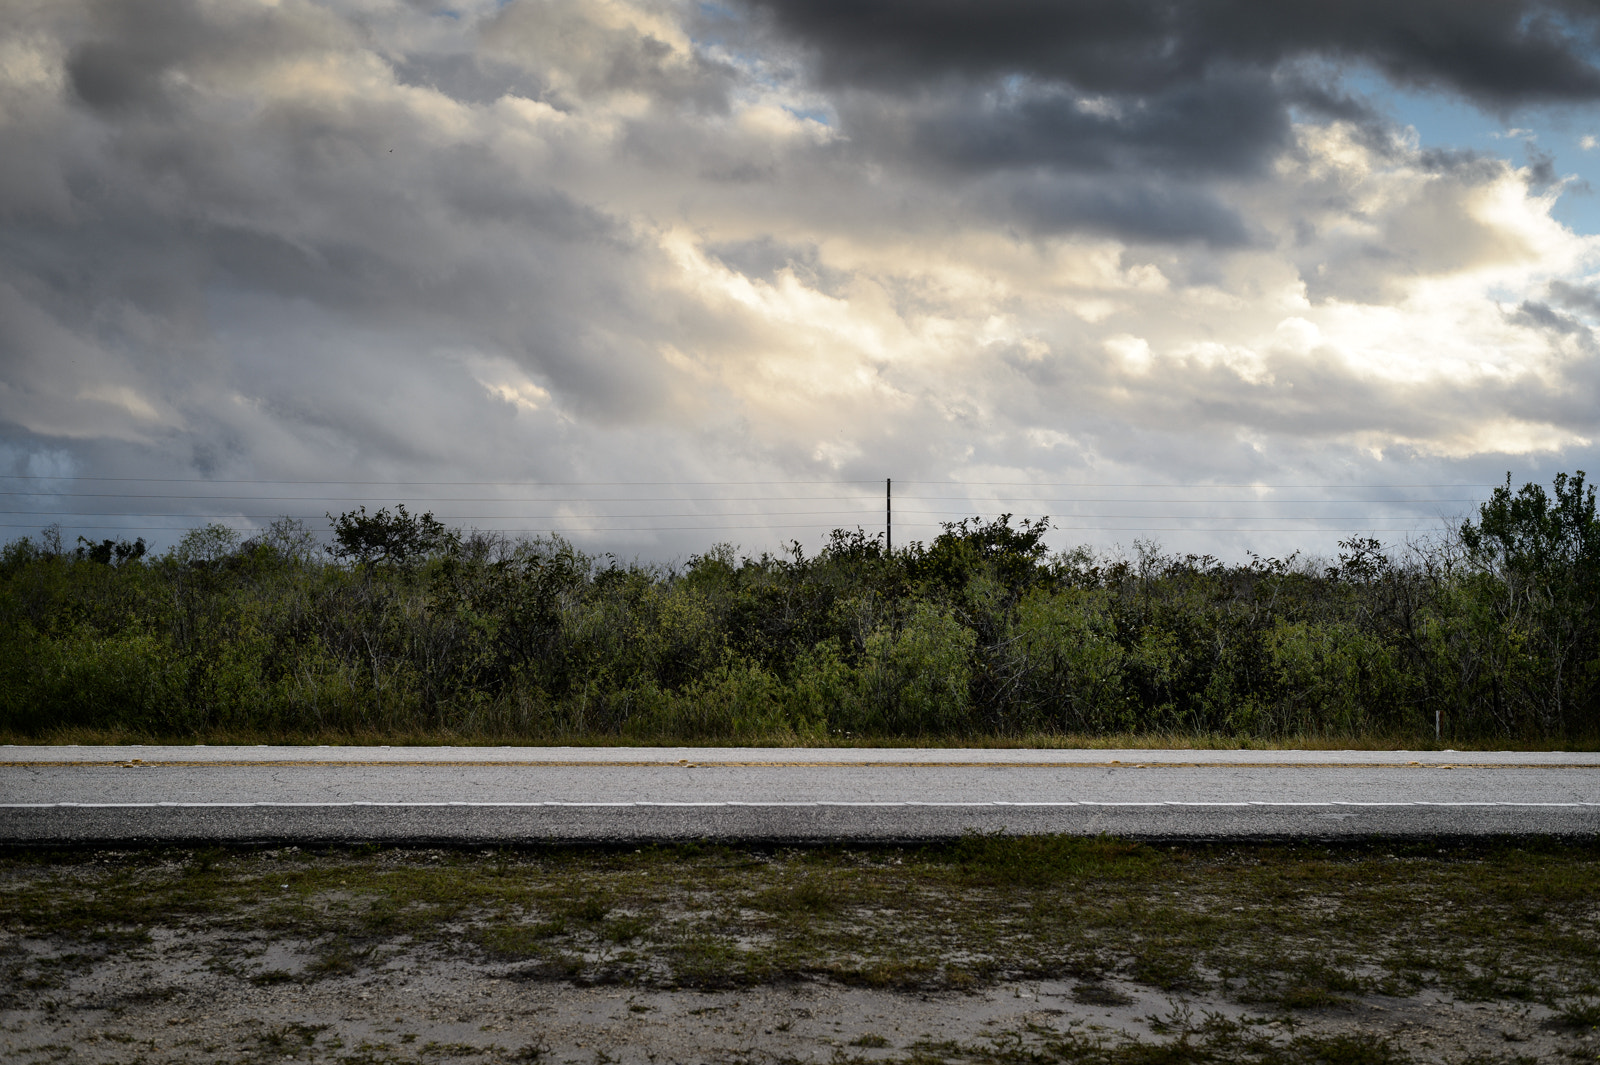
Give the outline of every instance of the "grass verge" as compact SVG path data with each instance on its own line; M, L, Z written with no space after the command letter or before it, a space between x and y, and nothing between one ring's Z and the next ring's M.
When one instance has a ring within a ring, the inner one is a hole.
M728 988L806 979L905 989L964 989L1019 979L1075 977L1087 997L1110 978L1169 991L1202 991L1277 1010L1321 1009L1364 995L1410 996L1430 987L1460 999L1541 1002L1582 1024L1591 1022L1600 982L1600 849L1551 841L1438 845L1379 842L1346 846L1153 846L1110 839L973 837L946 846L773 848L691 845L614 849L556 847L530 850L284 849L16 850L0 853L0 924L17 936L55 940L54 961L15 952L0 958L0 986L44 986L68 966L140 948L155 930L290 936L311 945L312 958L302 966L239 973L260 983L321 980L376 966L394 941L501 962L513 978L659 987Z
M0 744L22 747L56 745L241 745L419 746L744 747L985 749L1324 750L1428 751L1446 749L1429 734L1393 733L1330 735L1323 733L1285 734L1270 738L1244 737L1229 734L1156 731L1101 733L954 734L946 736L865 737L841 735L800 737L779 730L766 737L732 736L633 737L615 734L559 733L527 737L455 729L282 731L242 728L191 730L169 733L142 730L69 726L28 733L0 729ZM1600 752L1600 733L1577 735L1566 740L1497 738L1448 740L1451 750L1549 751Z

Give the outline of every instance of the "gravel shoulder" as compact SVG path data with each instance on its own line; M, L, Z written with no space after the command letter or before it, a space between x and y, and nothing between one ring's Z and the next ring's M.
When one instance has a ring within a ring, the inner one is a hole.
M1286 1049L1298 1039L1361 1038L1418 1062L1592 1060L1595 1038L1561 1025L1550 1009L1525 1003L1452 1001L1448 996L1362 997L1336 1008L1293 1012L1251 1010L1220 996L1169 994L1126 981L1019 981L970 991L910 992L811 981L727 991L586 987L524 975L514 966L472 963L394 948L385 964L359 976L262 985L215 969L209 958L234 951L295 969L315 959L313 945L276 942L205 943L173 938L136 956L94 967L48 993L26 994L0 1013L0 1056L11 1062L126 1062L313 1061L346 1062L508 1061L655 1063L798 1061L1014 1058L1022 1048L1054 1060L1043 1048L1060 1039L1124 1051L1203 1041L1219 1021Z
M1600 855L1593 846L1554 842L1361 847L1154 847L1119 840L980 838L930 847L743 848L696 845L634 849L552 848L518 851L365 848L0 852L0 1058L20 1062L734 1062L1218 1063L1552 1062L1600 1057Z

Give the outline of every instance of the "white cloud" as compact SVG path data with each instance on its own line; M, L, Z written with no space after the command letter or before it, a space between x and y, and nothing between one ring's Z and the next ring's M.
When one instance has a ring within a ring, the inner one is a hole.
M334 11L290 0L248 56L199 49L137 110L71 104L67 67L82 20L67 3L33 9L0 55L0 210L15 236L0 259L0 425L20 446L75 450L74 463L253 476L676 481L844 477L1326 481L1333 474L1372 481L1404 461L1439 479L1522 455L1573 456L1597 439L1595 346L1584 325L1515 313L1551 282L1593 272L1600 246L1551 217L1560 188L1531 192L1529 172L1501 159L1439 159L1408 139L1325 119L1292 126L1269 169L1203 179L1207 201L1245 221L1249 238L1237 244L1028 227L992 211L983 182L911 166L853 134L824 89L796 80L791 60L701 48L674 4L518 4L451 23L410 7L384 8L363 33ZM637 550L687 549L706 536L607 540ZM1119 119L1118 100L1083 97L1073 106L1093 118Z

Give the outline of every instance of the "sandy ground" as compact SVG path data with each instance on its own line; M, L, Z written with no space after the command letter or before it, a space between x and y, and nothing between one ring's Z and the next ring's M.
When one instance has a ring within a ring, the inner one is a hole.
M259 938L156 934L152 944L97 960L61 955L48 942L0 936L0 945L12 963L24 955L45 963L53 985L0 988L0 1057L9 1062L286 1062L496 1061L689 1063L791 1060L827 1063L842 1054L872 1059L896 1059L917 1042L983 1045L1008 1033L1078 1032L1110 1041L1169 1039L1186 1018L1197 1024L1212 1012L1288 1038L1295 1033L1367 1033L1393 1036L1418 1062L1596 1060L1600 1039L1554 1025L1548 1010L1531 1004L1454 1002L1427 994L1408 999L1358 999L1345 1006L1287 1014L1255 1012L1224 1000L1163 994L1131 983L1023 982L972 992L912 993L807 983L733 991L652 990L623 987L578 987L529 974L516 965L472 962L436 949L393 944L355 974L306 980L300 970L314 957L308 945Z

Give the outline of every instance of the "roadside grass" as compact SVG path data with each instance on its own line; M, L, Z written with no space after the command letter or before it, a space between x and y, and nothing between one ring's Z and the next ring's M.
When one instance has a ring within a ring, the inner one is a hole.
M812 733L800 735L781 728L764 735L628 735L587 731L511 734L460 729L287 730L244 727L189 729L169 733L140 729L63 726L27 732L0 728L0 744L20 748L57 745L102 746L106 745L251 746L262 744L395 747L430 746L714 747L884 748L947 749L1226 750L1358 750L1427 752L1447 749L1428 732L1285 733L1265 738L1222 733L1153 730L1113 733L1035 732L1019 734L955 732L945 735L870 736ZM1446 740L1452 751L1543 751L1600 752L1600 731L1558 737L1459 737Z
M1573 1028L1600 1025L1600 846L1555 841L1450 843L1376 841L1350 845L1157 845L1105 838L973 836L953 843L923 846L753 847L708 843L617 848L547 847L523 849L283 848L0 851L0 923L11 935L0 955L0 984L19 992L56 986L66 972L147 948L152 932L214 933L217 966L259 984L314 981L378 968L400 948L463 954L504 965L512 979L667 988L733 988L814 979L897 989L971 989L1019 979L1074 978L1082 1003L1123 1002L1122 985L1215 994L1271 1012L1333 1009L1366 995L1410 996L1431 988L1459 999L1542 1002ZM1305 1045L1292 1060L1262 1041L1259 1061L1399 1061L1369 1047ZM295 966L252 962L236 945L252 936L300 943L306 960ZM1052 1060L1131 1062L1119 1049L1064 1046ZM1179 1040L1196 1054L1159 1060L1202 1061L1219 1034L1197 1027ZM993 1047L960 1051L977 1062L1024 1060ZM43 952L18 948L23 938L49 944Z

